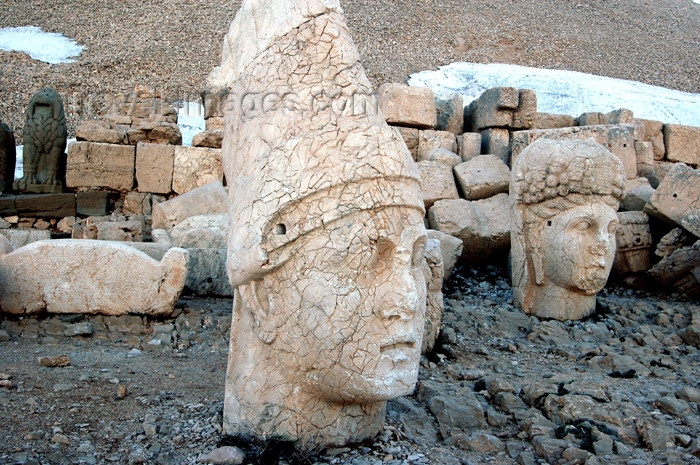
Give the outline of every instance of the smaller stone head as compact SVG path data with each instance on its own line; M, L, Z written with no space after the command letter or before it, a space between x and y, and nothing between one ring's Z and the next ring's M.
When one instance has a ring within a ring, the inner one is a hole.
M618 222L616 211L625 191L625 176L622 162L605 148L591 139L586 141L570 140L561 141L539 140L527 147L514 163L511 184L511 194L514 204L511 259L515 301L527 313L533 313L541 317L565 320L584 318L595 311L595 296L606 284L613 262L616 250L615 235Z

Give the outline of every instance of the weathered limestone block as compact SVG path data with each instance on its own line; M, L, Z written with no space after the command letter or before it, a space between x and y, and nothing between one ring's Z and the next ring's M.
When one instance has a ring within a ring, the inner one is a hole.
M633 123L634 117L632 110L622 108L615 110L609 112L604 115L605 124L624 124Z
M35 193L60 193L63 189L63 178L65 174L64 161L67 138L67 131L63 103L60 95L54 89L46 88L34 94L25 113L23 161L23 176L14 182L14 190Z
M434 149L444 149L454 153L458 151L456 137L452 132L442 131L425 130L419 132L419 143L417 152L419 161L423 159L426 153Z
M134 220L127 220L125 221L101 222L96 224L97 234L97 240L110 241L137 242L143 242L143 235L144 225L142 221Z
M625 211L642 211L647 203L655 192L655 190L646 178L641 177L629 180L626 182L626 194L620 204L620 210Z
M637 161L637 176L654 179L655 177L654 168L655 160L654 162L653 144L650 142L635 141L634 143Z
M510 192L514 204L511 249L512 277L515 303L526 312L545 319L576 320L591 315L596 308L596 293L605 286L614 260L616 248L616 232L619 221L616 212L619 202L624 196L626 178L621 160L592 140L553 140L543 139L535 142L524 150L513 165Z
M659 241L656 248L655 253L656 256L663 258L669 257L671 255L677 250L685 246L692 245L696 239L682 228L674 228L662 237Z
M159 144L165 144L180 145L182 142L182 136L179 128L176 123L147 121L140 121L132 126L126 131L128 143L132 145L136 145L141 142Z
M421 263L427 239L423 222L424 210L419 173L399 132L391 129L384 120L420 125L420 121L391 118L397 113L422 113L423 98L403 99L409 107L397 106L397 86L388 86L378 93L387 113L355 112L349 105L339 111L326 105L309 105L304 113L274 106L253 116L235 104L226 110L223 152L224 166L231 192L229 218L228 273L235 292L231 342L224 403L224 432L266 438L277 436L316 446L340 445L373 437L383 429L386 400L412 392L416 383L425 315L426 285ZM209 82L223 81L234 95L282 89L302 102L315 101L321 89L336 102L345 97L374 95L336 0L244 0L224 41L222 64ZM432 92L424 90L432 115L429 127L435 124L435 106ZM403 96L415 92L403 87Z
M135 171L137 187L140 192L163 194L167 194L172 191L175 154L175 146L172 145L147 143L139 142L136 148L136 156Z
M510 171L506 165L500 158L493 155L481 155L459 165L454 168L454 173L464 198L468 200L478 200L488 198L501 193L507 193L510 181Z
M465 127L475 132L491 128L520 129L529 129L533 127L537 114L537 101L535 93L530 90L522 90L509 87L495 87L487 90L477 99L472 102L465 110Z
M694 297L700 295L700 239L691 246L681 247L652 267L648 272L651 282L659 288L667 290L672 289L681 293Z
M700 163L700 127L666 124L663 129L664 143L666 151L666 159L670 161L686 163L697 167Z
M5 124L0 121L0 193L8 193L12 192L16 162L16 146L13 131Z
M419 136L420 130L416 128L397 127L409 150L415 162L416 160L417 162L418 154Z
M60 218L68 216L72 216L76 214L76 198L75 194L65 193L59 194L37 194L21 195L17 196L15 202L17 211L23 216L38 218Z
M49 231L45 230L25 229L0 229L0 234L9 240L13 250L18 249L34 242L46 240L50 239L51 235Z
M76 132L76 140L81 141L115 144L128 144L128 138L125 130L120 128L116 125L107 121L99 121L90 120L79 122Z
M189 248L188 251L190 259L189 269L185 286L197 295L204 296L211 296L230 297L234 295L234 291L228 279L226 264L227 258L227 248Z
M541 130L519 131L512 134L511 155L511 167L520 153L530 144L539 139L562 140L568 139L585 140L592 138L599 144L607 148L623 162L628 179L634 179L637 175L637 161L634 143L638 128L634 125L600 125L596 126L587 126L547 130Z
M50 313L76 313L116 315L134 314L166 315L171 313L184 285L187 271L188 253L182 249L170 249L161 262L157 262L146 255L130 247L109 242L89 241L68 239L36 242L0 257L0 307L3 312L15 314L30 314L46 311Z
M164 101L160 93L142 86L136 86L132 92L115 94L105 93L95 106L96 113L104 119L121 124L137 124L143 121L150 122L162 122L177 123L177 109L172 105Z
M434 239L439 241L443 261L444 273L444 278L449 277L458 259L461 257L463 249L463 243L460 239L437 230L429 229L427 232L429 239Z
M142 215L152 215L152 202L153 198L151 194L138 192L134 191L135 192L129 192L124 198L123 210L125 214Z
M436 97L435 100L437 112L437 122L436 129L442 131L448 131L458 135L463 134L464 122L464 104L462 95L455 94L450 99L443 99Z
M444 164L453 167L457 166L458 164L462 163L462 159L455 153L445 149L440 148L436 148L420 155L418 161L432 161Z
M120 245L127 245L133 248L142 252L157 261L160 261L171 247L164 244L160 244L152 242L115 242L115 244ZM191 255L190 257L190 267L191 265ZM188 280L189 278L189 271L188 273Z
M510 132L506 129L492 128L490 129L482 130L480 134L482 143L481 149L481 153L486 154L491 154L499 157L502 161L510 166L511 161L510 148Z
M69 145L66 174L66 184L69 188L92 187L100 187L123 191L129 191L133 188L134 180L135 147L122 145L87 142L74 142Z
M481 153L482 142L480 133L465 133L457 137L459 154L463 161L468 161L473 158L480 155Z
M681 226L686 230L695 236L700 238L700 210L694 210L684 217L681 222Z
M223 137L223 130L206 130L195 135L192 140L192 147L204 147L220 149L222 147Z
M644 213L640 211L634 211L630 212L618 212L619 227L616 234L617 249L612 269L612 273L617 274L624 274L641 272L646 271L650 268L651 260L652 238L649 225L649 217Z
M216 181L223 182L223 171L221 157L221 150L209 148L177 146L175 152L173 178L172 188L177 194L182 194L202 186Z
M381 112L389 124L413 127L423 129L431 129L437 126L437 113L434 95L431 89L424 87L412 87L397 83L386 83L377 90L377 101Z
M226 248L227 244L228 214L222 213L218 214L214 214L193 216L186 219L171 229L169 232L173 246L190 249L191 248Z
M664 123L659 121L637 119L636 122L642 123L644 130L644 142L651 142L653 146L654 156L654 160L662 160L665 155L665 148L663 131Z
M109 197L108 192L102 191L84 191L76 193L76 208L77 214L87 216L102 216L106 214Z
M572 116L563 114L558 114L540 113L538 112L535 118L535 121L533 125L533 129L555 129L559 128L572 127L576 125L576 120Z
M436 161L421 161L416 164L420 173L422 184L422 194L426 209L429 209L436 201L444 199L458 199L459 196L455 182L452 167Z
M427 286L427 296L425 322L423 332L423 339L421 353L426 353L432 350L439 335L441 320L444 309L444 303L442 289L444 277L444 267L440 245L438 240L428 238L427 244L424 255L422 267Z
M655 163L655 173L659 182L663 181L663 180L671 169L675 164L675 163L664 161L660 161L658 159Z
M643 210L650 215L673 224L680 224L683 218L693 210L700 209L700 170L691 168L683 163L676 163L669 171L661 182Z
M483 263L487 259L493 256L507 251L510 243L510 214L511 206L509 196L505 194L500 194L490 198L472 202L462 199L437 201L429 211L428 217L431 228L458 238L463 242L462 258L469 263Z
M205 129L208 131L222 131L224 127L224 117L210 117L205 119Z
M605 117L602 113L598 112L587 112L580 115L576 120L577 126L586 126L603 125L607 124Z
M220 213L224 213L228 211L227 199L227 194L226 190L221 183L217 181L203 186L164 202L159 203L153 206L152 221L152 229L170 229L188 218L193 216Z

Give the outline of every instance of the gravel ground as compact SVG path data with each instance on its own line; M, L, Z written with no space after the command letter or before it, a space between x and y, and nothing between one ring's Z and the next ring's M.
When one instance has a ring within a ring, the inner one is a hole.
M342 2L369 76L375 85L390 81L405 81L409 74L457 61L486 63L501 62L547 68L566 69L643 82L691 92L700 92L700 6L688 0L549 0L432 0L358 0ZM52 65L30 59L25 53L0 52L0 118L14 129L19 143L24 122L22 114L34 92L49 85L59 91L65 99L70 136L74 135L77 121L94 117L89 103L100 93L127 92L139 84L160 90L167 100L195 99L209 71L220 62L221 42L241 2L217 0L74 1L54 0L5 0L0 6L0 27L37 26L48 32L61 32L86 47L76 63Z

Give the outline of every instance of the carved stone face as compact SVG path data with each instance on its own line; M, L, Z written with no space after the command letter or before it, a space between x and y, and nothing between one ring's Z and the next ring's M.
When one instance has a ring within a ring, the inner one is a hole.
M541 234L541 247L544 263L544 279L558 286L574 292L582 292L587 295L593 295L605 287L613 262L616 249L616 233L618 221L615 209L601 202L576 206L558 214L548 220L545 220Z
M417 379L425 310L426 287L421 265L427 238L420 213L406 208L389 208L378 211L356 214L333 223L329 228L313 232L290 261L263 280L270 297L270 313L276 324L276 337L272 344L288 377L294 377L313 396L332 402L347 401L362 402L386 400L411 392Z

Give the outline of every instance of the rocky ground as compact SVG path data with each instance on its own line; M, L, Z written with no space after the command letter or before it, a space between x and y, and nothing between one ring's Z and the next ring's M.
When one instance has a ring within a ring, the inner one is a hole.
M512 306L512 294L505 270L458 268L446 284L443 329L435 351L423 358L419 384L413 396L389 402L385 430L375 441L327 451L295 450L287 444L253 444L220 435L224 380L231 301L182 297L177 306L177 318L147 322L137 317L95 317L65 316L34 319L6 319L0 323L0 464L191 464L201 455L224 445L240 446L247 454L245 463L389 465L454 464L585 464L700 464L700 305L670 296L662 298L611 286L599 295L599 312L585 321L562 323L526 316Z
M699 54L700 6L688 0L582 0L574 1L508 0L451 0L429 1L401 0L342 0L352 34L362 54L364 64L375 86L385 82L406 80L409 74L457 61L485 63L498 62L577 71L640 81L690 92L700 92L700 69L696 60ZM220 62L221 42L240 4L240 0L116 0L112 1L8 0L0 4L0 27L37 26L48 32L60 32L86 47L76 63L52 65L33 60L23 53L0 51L0 119L12 126L20 143L24 120L23 113L33 93L48 85L64 95L70 136L74 137L77 121L94 118L94 105L99 95L131 91L137 85L155 88L169 101L194 99L202 89L207 73Z

